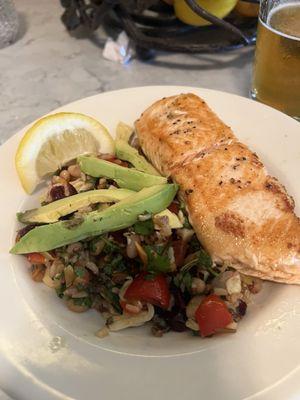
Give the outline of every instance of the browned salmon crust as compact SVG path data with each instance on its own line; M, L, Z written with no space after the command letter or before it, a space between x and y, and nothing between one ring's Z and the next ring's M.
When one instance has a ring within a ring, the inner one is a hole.
M231 130L214 114L203 100L192 94L183 94L163 99L150 106L135 123L135 128L144 152L151 162L162 174L172 177L180 186L180 193L186 204L190 221L201 243L217 263L227 263L243 273L264 279L280 282L300 284L300 222L294 211L294 202L285 189L276 179L268 175L266 170L256 154L252 152L235 137Z
M141 146L144 150L154 166L164 175L169 175L173 166L189 160L190 157L194 157L195 153L206 152L221 144L228 144L236 140L231 129L227 126L214 114L203 100L192 94L168 97L158 101L147 109L136 122L135 126L137 130Z

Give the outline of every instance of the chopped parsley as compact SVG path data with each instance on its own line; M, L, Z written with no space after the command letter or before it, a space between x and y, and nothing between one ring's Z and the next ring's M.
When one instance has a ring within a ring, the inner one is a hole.
M148 245L144 246L144 248L148 258L147 269L149 272L161 272L166 273L171 271L171 263L168 254L168 250L169 246L161 245Z
M152 218L149 219L145 221L138 221L133 225L133 229L135 233L140 235L147 236L153 234L155 230L154 229L154 224Z

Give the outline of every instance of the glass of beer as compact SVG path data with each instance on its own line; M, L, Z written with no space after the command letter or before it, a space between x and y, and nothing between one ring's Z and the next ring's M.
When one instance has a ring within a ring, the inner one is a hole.
M261 0L258 26L257 39L253 75L253 80L251 94L252 98L276 108L293 117L300 120L300 0Z

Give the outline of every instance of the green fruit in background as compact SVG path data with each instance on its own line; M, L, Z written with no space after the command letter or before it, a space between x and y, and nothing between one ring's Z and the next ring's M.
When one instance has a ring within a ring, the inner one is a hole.
M191 9L184 0L174 0L174 8L176 17L185 23L190 25L201 26L210 25L211 23L202 18L195 13ZM224 18L226 16L232 11L236 4L238 0L197 0L196 3L210 13L220 18Z

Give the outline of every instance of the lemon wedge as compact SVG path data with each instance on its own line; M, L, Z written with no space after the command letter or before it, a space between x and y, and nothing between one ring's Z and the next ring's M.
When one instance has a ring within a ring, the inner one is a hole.
M201 26L210 25L211 23L198 15L190 8L184 0L174 0L174 8L176 17L186 24L197 26ZM235 6L238 0L196 0L196 3L210 13L220 18L223 18L230 13Z
M78 113L67 113L63 112L44 117L36 122L24 135L18 147L15 159L17 172L22 185L25 191L30 194L42 180L54 173L57 169L61 168L64 164L82 154L96 153L100 152L114 154L114 141L105 127L96 120L86 115Z

